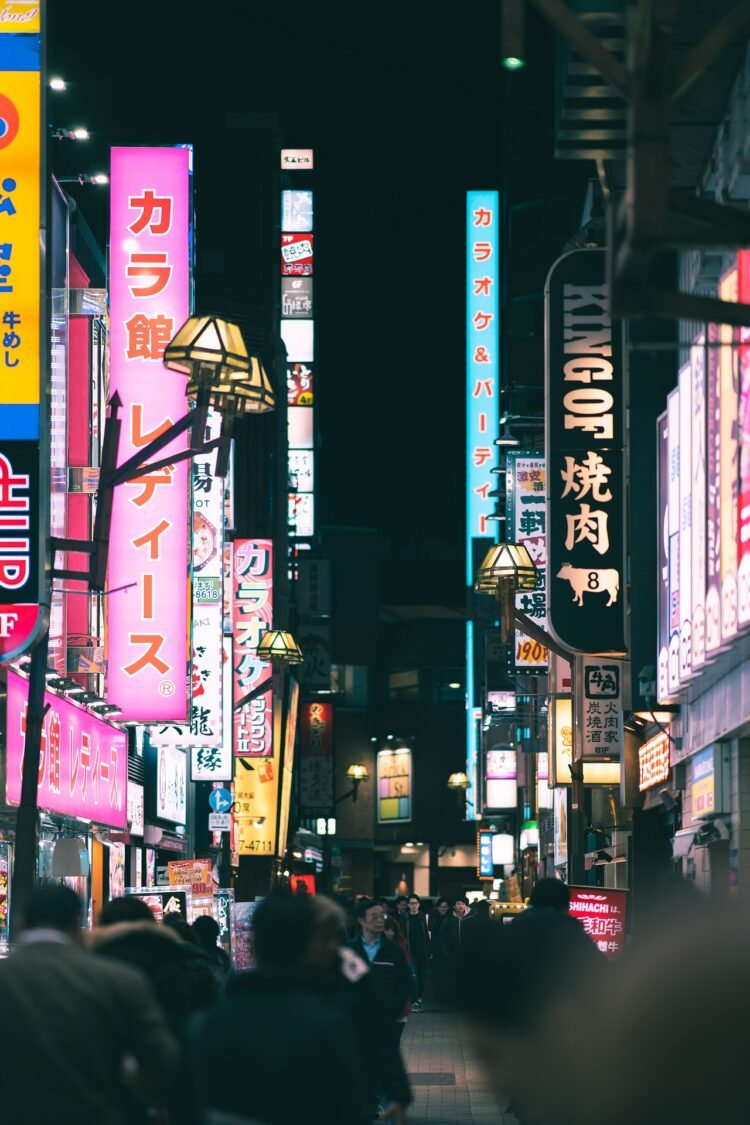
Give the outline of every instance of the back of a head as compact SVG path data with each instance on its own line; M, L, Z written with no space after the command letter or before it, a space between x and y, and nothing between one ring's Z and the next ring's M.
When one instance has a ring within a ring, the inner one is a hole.
M220 930L218 924L212 916L208 915L200 915L192 924L191 928L198 944L203 948L211 951L216 945Z
M260 969L277 971L294 969L301 964L308 950L316 926L316 913L311 896L291 896L287 894L277 893L269 896L262 901L253 915L256 960Z
M99 925L103 927L130 922L150 922L156 924L155 916L145 901L133 895L127 895L122 897L113 899L106 903L102 909L99 919Z
M27 898L22 913L25 930L40 929L50 929L69 934L75 933L81 926L82 904L77 894L65 885L46 885L34 889Z
M566 913L569 909L570 895L568 885L557 878L544 878L539 880L533 889L529 902L531 907L542 909L550 909Z

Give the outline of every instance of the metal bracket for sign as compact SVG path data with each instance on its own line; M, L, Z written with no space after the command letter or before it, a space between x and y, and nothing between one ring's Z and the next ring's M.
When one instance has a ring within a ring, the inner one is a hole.
M220 437L206 442L205 434L209 404L209 391L201 387L194 408L118 467L117 460L122 422L118 416L122 401L116 392L110 401L103 438L95 521L91 540L51 538L53 561L51 575L53 579L87 581L90 590L105 594L106 579L114 490L117 486L134 480L169 465L174 465L218 449L216 476L226 476L234 416L230 411L223 415ZM54 566L57 551L82 553L91 556L87 571ZM189 448L155 461L148 460L187 430L192 431Z
M675 69L669 65L669 35L664 26L662 6L643 0L635 6L630 67L626 67L562 0L532 0L556 31L628 102L627 186L619 207L609 207L608 259L613 317L621 318L657 316L668 320L692 320L750 328L750 305L667 289L658 279L660 256L664 251L706 246L740 250L750 242L750 216L740 209L673 192L670 187L669 123L672 103L685 94L730 43L741 41L750 26L750 4L741 0L712 26Z

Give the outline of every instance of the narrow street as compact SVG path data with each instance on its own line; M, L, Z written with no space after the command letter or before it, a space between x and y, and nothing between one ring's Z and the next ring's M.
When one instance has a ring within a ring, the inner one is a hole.
M415 1125L436 1125L440 1123L474 1123L484 1125L518 1125L516 1117L500 1109L493 1094L488 1090L478 1065L471 1056L458 1016L448 1012L427 1010L409 1018L403 1040L403 1047L406 1064L413 1087L415 1099L408 1120Z

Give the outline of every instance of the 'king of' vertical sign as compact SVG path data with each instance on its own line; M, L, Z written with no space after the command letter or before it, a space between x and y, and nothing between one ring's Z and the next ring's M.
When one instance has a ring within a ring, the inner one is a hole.
M599 249L576 250L559 258L548 275L545 293L548 502L548 607L550 627L562 646L581 653L622 653L626 651L624 602L625 560L625 484L623 464L626 389L621 325L611 320L608 286L605 282L605 252Z
M187 147L112 148L111 159L110 299L110 394L119 396L122 425L118 463L123 463L183 416L187 408L185 376L165 369L162 360L166 347L190 312L190 151ZM119 705L124 721L186 721L188 710L187 680L188 468L184 460L117 486L114 496L108 570L108 698ZM167 446L166 454L186 449L185 437Z

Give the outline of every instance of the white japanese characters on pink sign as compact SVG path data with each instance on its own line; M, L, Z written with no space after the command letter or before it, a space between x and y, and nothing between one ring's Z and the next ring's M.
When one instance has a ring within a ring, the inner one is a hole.
M45 691L44 703L47 708L43 726L39 771L38 804L40 808L67 815L85 818L106 826L125 828L127 823L127 734L59 696ZM9 669L7 691L7 769L6 798L9 803L20 802L28 697L28 682Z
M121 426L118 465L125 461L183 416L187 408L185 376L165 369L162 362L165 347L189 315L189 174L190 150L184 147L111 149L110 338L110 397L119 396ZM108 699L120 706L124 721L186 720L188 712L187 677L188 465L182 461L116 487L114 497L108 571ZM160 457L187 448L184 436L169 445Z

